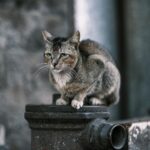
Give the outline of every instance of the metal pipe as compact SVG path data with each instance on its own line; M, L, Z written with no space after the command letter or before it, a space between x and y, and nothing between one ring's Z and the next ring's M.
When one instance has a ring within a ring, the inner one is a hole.
M124 148L125 145L127 140L127 131L125 127L124 126L117 123L116 124L114 123L106 122L105 120L101 119L97 119L95 120L89 124L83 132L82 136L81 137L82 144L85 149L99 150L104 150L112 148L112 149L119 150L123 148Z
M127 132L124 126L117 124L114 125L110 128L109 135L110 142L112 147L117 150L122 149L125 145L127 138Z

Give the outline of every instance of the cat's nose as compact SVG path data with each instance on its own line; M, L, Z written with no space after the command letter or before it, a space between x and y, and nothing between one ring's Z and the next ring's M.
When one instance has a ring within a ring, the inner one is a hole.
M53 62L52 64L54 68L55 68L55 67L57 64L57 62Z

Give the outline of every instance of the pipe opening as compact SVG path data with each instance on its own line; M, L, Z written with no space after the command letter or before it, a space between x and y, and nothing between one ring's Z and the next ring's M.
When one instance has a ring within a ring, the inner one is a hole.
M125 127L121 125L114 125L110 130L110 140L111 144L114 149L118 150L122 149L125 145L127 138L127 133Z

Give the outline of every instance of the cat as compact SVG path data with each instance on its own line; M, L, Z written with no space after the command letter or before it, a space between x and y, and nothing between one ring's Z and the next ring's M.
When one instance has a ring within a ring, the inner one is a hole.
M45 62L49 68L49 77L50 81L54 86L61 94L60 98L56 100L56 105L67 105L71 104L72 108L79 109L84 105L85 99L87 99L91 105L103 105L108 106L112 104L116 104L119 100L120 82L120 74L111 56L101 45L96 42L89 39L80 41L80 32L76 31L71 37L67 38L55 37L47 31L43 31L42 33L45 45L44 58Z

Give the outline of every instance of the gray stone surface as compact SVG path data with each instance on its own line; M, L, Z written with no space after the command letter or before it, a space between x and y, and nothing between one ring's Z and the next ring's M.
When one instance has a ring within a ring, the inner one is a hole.
M9 147L13 150L28 150L30 147L30 132L27 124L24 119L24 108L27 103L32 103L39 104L37 103L47 104L51 104L51 95L54 91L50 85L48 81L48 71L41 72L37 77L33 76L34 72L41 66L39 64L43 62L43 46L41 32L42 30L47 29L55 35L59 35L63 36L67 35L71 33L73 29L72 10L72 1L68 0L39 0L37 1L33 0L29 1L21 0L2 0L0 3L0 105L0 113L1 123L5 124L6 130L6 142Z

